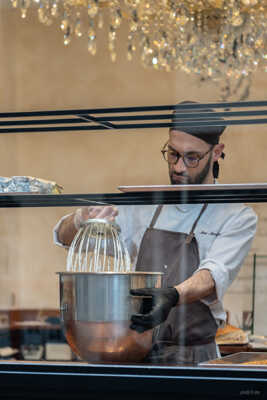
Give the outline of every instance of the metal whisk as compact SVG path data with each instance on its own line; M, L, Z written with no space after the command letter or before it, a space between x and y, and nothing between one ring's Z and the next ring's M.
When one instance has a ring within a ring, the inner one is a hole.
M116 224L103 219L88 219L81 227L74 238L68 252L67 263L67 271L72 272L131 272L131 264L128 251L120 237L120 227Z

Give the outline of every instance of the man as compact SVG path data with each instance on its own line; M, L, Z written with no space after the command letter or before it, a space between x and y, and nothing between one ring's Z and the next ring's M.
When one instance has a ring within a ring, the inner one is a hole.
M248 252L256 230L256 216L251 208L238 204L181 204L176 205L159 206L101 207L85 207L66 217L56 227L56 241L68 246L83 221L89 218L105 218L112 221L116 218L136 269L142 271L155 271L164 272L164 284L162 289L145 289L131 290L131 295L146 296L143 300L142 313L132 316L131 328L140 333L153 328L153 348L145 361L159 363L196 363L216 358L218 354L215 339L217 328L225 318L222 302L225 292L236 276ZM176 119L174 114L173 125L169 133L169 139L162 149L162 154L168 165L171 184L213 184L219 173L218 159L223 156L224 145L218 141L225 126L211 127L198 127L182 128L175 126Z

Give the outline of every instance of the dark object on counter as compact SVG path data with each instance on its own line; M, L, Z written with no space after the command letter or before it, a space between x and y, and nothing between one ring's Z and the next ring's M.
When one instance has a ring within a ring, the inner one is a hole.
M50 317L45 321L19 321L15 322L10 331L11 342L13 347L19 349L19 353L16 357L17 359L34 360L40 360L44 359L45 352L45 348L47 343L63 344L67 342L61 327L59 318Z
M7 347L7 346L11 346L11 342L10 331L8 328L3 328L5 329L0 329L0 348Z
M62 329L60 329L61 325L60 324L60 318L56 317L49 317L44 321L47 323L51 324L51 328L55 328L53 329L48 329L43 331L44 339L45 343L49 342L50 343L66 343L66 340Z

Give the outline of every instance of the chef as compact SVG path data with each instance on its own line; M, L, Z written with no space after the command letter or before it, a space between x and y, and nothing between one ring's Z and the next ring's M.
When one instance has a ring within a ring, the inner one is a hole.
M257 217L251 208L241 204L208 204L188 204L132 206L98 206L84 207L61 219L55 228L54 233L55 243L64 246L69 246L74 236L84 220L91 218L105 218L111 221L115 220L121 226L122 235L136 269L140 271L156 271L164 273L163 288L151 289L147 288L131 290L131 295L142 296L143 303L139 314L132 315L130 328L140 333L153 328L153 347L145 361L155 363L169 363L173 364L198 363L219 357L215 339L217 329L225 320L226 316L223 307L223 296L237 275L243 262L249 251L256 229ZM174 114L173 125L169 132L169 137L161 151L162 155L168 166L171 184L179 185L188 184L214 184L219 175L219 159L224 157L224 145L219 140L226 126L198 127L181 128L175 125L176 119Z

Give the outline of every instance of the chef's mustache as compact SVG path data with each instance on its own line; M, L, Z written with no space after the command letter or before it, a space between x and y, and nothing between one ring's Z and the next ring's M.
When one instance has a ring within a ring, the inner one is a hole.
M171 172L171 177L180 177L187 178L188 180L189 176L187 174L182 172L180 173L173 172L172 174Z

